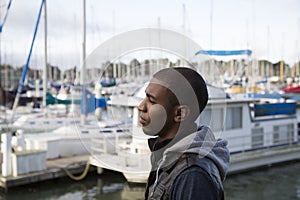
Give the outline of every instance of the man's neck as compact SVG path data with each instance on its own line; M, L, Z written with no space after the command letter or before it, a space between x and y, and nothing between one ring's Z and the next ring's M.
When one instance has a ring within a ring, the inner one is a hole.
M158 141L160 141L161 143L161 141L173 139L176 135L179 129L179 126L180 124L177 125L176 123L171 129L162 131L162 133L158 135Z

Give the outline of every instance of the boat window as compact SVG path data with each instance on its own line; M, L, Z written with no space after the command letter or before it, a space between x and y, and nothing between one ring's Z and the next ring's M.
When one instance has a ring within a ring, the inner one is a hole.
M90 131L86 131L82 130L81 133L84 134L88 134L89 132Z
M263 128L253 128L251 132L252 133L251 136L251 140L252 148L255 148L262 147L264 143L264 135L263 135L264 133Z
M216 108L210 109L212 108L206 108L201 114L197 120L197 124L200 125L206 125L210 127L213 131L218 131L222 130L224 118L224 115L223 108Z
M293 141L293 135L294 125L292 124L289 124L285 125L281 125L279 126L277 125L273 127L273 143L276 144L289 143Z
M28 123L32 125L36 123L34 121L30 121L30 122Z
M122 132L129 132L129 129L124 129L126 128L122 129L117 129L116 131L117 133Z
M212 112L211 118L211 122L210 122L212 130L215 131L221 131L223 127L224 117L224 112L223 108L213 108L211 114Z
M226 109L226 130L233 129L242 128L242 121L243 117L242 112L242 107L230 107Z
M100 130L99 133L112 133L112 130Z

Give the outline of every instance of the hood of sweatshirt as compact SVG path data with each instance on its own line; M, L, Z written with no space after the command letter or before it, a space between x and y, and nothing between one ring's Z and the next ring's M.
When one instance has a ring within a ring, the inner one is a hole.
M159 168L161 169L168 166L176 161L182 154L189 153L196 154L202 157L206 157L212 160L216 165L220 171L221 179L224 180L229 166L229 161L230 157L229 155L229 151L227 147L228 142L223 139L216 139L212 131L206 126L201 126L198 130L189 134L185 134L185 135L175 142L168 142L169 144L165 147L158 150L152 152L151 158L152 166L152 170L156 170Z

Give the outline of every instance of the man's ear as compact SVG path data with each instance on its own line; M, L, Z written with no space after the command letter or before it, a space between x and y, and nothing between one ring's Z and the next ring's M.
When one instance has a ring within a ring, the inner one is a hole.
M175 108L175 112L174 121L176 122L180 122L185 121L188 117L190 113L190 110L188 106L184 105L179 105L181 106L177 106L176 110Z

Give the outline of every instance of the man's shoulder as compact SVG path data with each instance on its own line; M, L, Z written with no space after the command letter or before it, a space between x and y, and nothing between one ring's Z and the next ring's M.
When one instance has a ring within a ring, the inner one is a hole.
M206 157L199 157L199 155L193 154L186 154L185 159L181 160L185 163L187 163L186 167L178 174L173 183L171 191L171 194L186 199L183 195L183 192L187 192L194 197L202 197L199 199L211 199L210 197L214 197L213 199L222 199L223 193L223 188L221 179L219 171L214 161ZM179 161L178 166L179 168L180 166Z
M216 190L218 190L215 181L213 181L212 177L202 168L196 165L193 165L180 173L175 180L172 187L171 193L172 199L188 199L192 197L196 197L202 199L217 199L219 191Z
M197 165L194 165L189 167L184 170L179 174L178 175L174 182L174 186L177 183L181 182L190 181L192 180L198 182L204 182L211 181L211 177L207 171L201 167Z

